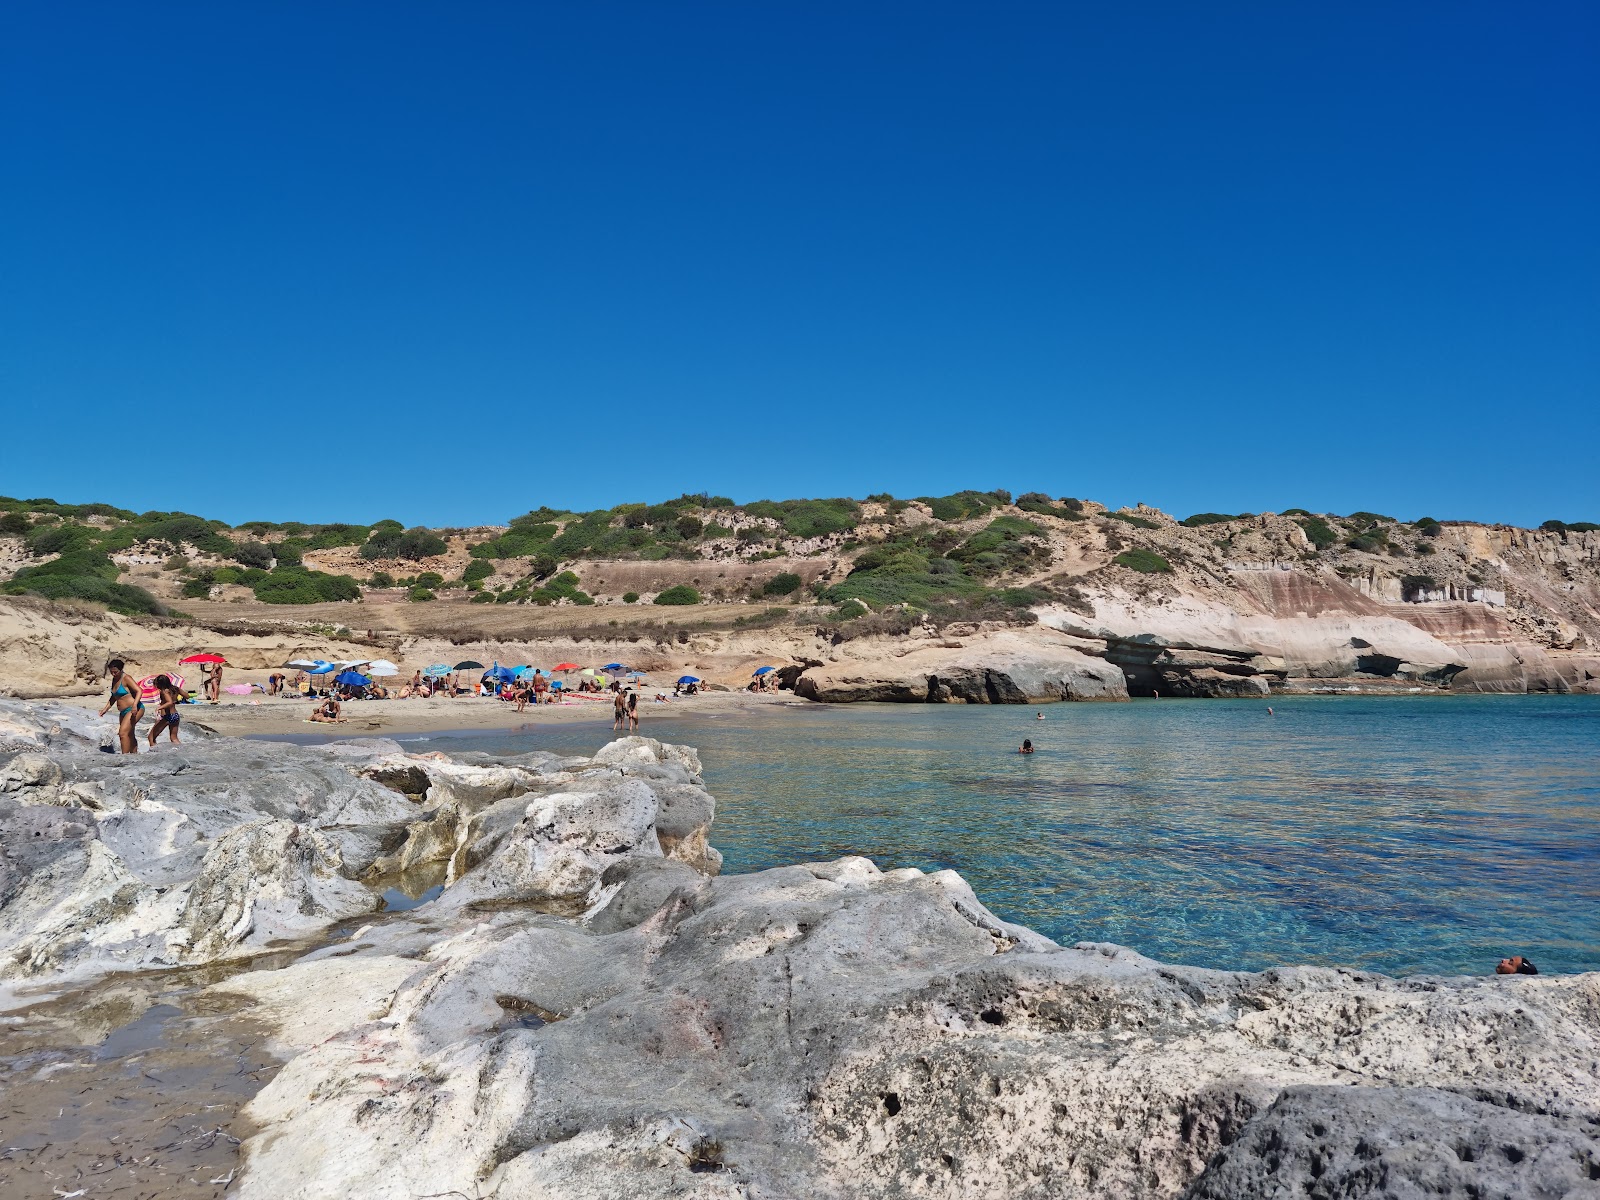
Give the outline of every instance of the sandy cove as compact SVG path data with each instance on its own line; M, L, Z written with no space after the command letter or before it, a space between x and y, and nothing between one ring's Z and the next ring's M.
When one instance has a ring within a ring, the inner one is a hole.
M257 695L246 697L225 696L220 704L200 702L182 708L183 719L232 736L275 736L305 734L348 736L399 735L489 729L515 730L553 725L593 724L608 731L612 720L612 703L609 694L555 704L528 705L520 714L512 703L475 696L395 699L349 702L342 709L347 721L336 726L308 721L313 705L306 699ZM641 694L641 733L647 734L654 720L669 716L675 720L753 711L773 712L813 703L788 694L708 693L656 703L653 699L657 689L645 688ZM103 696L68 701L97 712ZM115 733L113 713L102 719L108 733ZM148 735L152 718L147 717L140 727L141 735ZM670 698L671 688L659 689Z

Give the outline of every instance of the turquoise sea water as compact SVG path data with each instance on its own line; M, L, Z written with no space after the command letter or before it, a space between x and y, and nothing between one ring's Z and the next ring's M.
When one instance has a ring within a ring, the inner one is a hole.
M1506 954L1528 954L1545 973L1600 969L1600 697L1425 697L1284 697L1271 702L1214 700L1055 705L1043 708L940 706L805 706L685 721L645 714L645 734L698 745L719 808L712 837L733 873L854 853L868 855L884 867L955 868L995 911L1062 941L1112 941L1165 961L1253 969L1290 962L1341 965L1391 972L1485 973ZM582 724L509 735L432 736L429 749L592 751L610 729ZM1014 753L1025 736L1039 747L1032 757Z

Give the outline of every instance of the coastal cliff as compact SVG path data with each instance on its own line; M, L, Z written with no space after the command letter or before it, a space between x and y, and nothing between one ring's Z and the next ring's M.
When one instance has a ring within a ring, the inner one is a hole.
M27 696L83 694L112 653L163 670L189 649L223 649L236 669L263 672L293 657L391 657L409 666L464 657L514 663L621 661L672 678L687 672L719 686L744 687L755 665L774 665L785 688L817 701L1028 703L1137 697L1257 697L1299 691L1593 692L1600 689L1600 530L1558 523L1536 530L1425 518L1407 523L1376 514L1198 514L1181 521L1148 506L1113 511L1092 502L995 492L916 500L733 502L704 496L580 515L541 509L504 527L398 533L393 528L251 524L226 535L207 522L165 514L29 512L27 535L0 536L0 566L13 574L0 605L0 689Z
M1253 974L1162 965L1118 946L1057 944L992 914L953 871L886 870L858 857L726 877L709 839L715 808L693 749L625 737L589 757L410 754L384 741L304 747L209 737L133 760L101 753L100 733L70 706L0 702L0 997L9 1009L190 963L210 967L214 1002L245 1000L286 1065L252 1100L236 1191L252 1199L458 1195L1172 1197L1582 1194L1600 1175L1600 977L1408 978L1299 966ZM380 912L383 886L417 873L436 880L428 900L404 912Z

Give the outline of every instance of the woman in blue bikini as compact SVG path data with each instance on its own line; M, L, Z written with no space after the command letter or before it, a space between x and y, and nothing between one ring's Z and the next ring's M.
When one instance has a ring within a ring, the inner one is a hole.
M172 744L179 744L180 715L177 707L185 700L183 694L167 674L157 675L154 681L158 695L157 720L148 737L149 749L154 751L159 734L167 728Z
M135 755L138 751L136 728L145 711L144 706L139 697L138 684L126 673L124 660L113 659L106 665L112 681L112 690L106 704L99 712L102 717L114 705L119 711L118 732L121 752Z

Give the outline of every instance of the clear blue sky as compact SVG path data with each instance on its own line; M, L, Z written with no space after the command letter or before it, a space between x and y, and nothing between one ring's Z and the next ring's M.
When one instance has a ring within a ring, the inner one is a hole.
M542 503L585 508L704 489L741 498L1007 487L1188 511L1308 508L1518 521L1600 519L1600 5L1576 4L842 4L70 3L11 6L0 42L0 387L5 407L0 493L201 512L230 519L396 519L444 526L504 518Z

